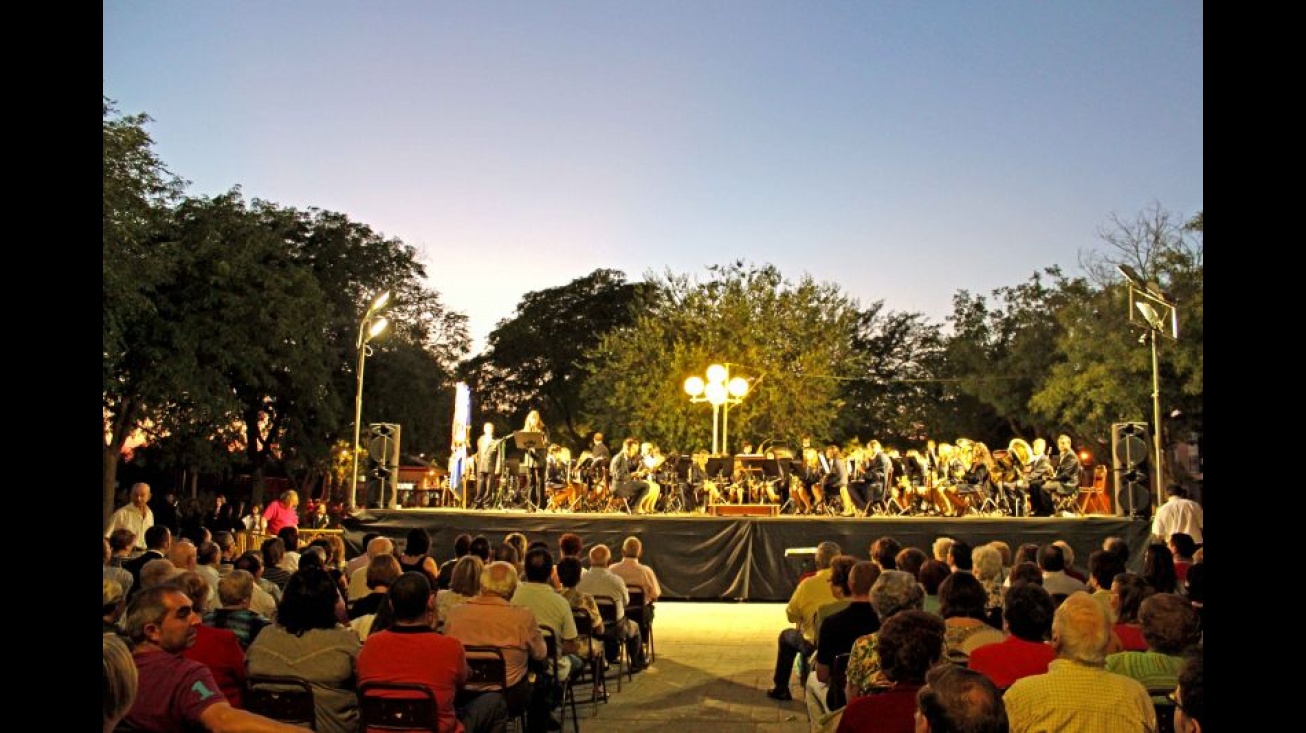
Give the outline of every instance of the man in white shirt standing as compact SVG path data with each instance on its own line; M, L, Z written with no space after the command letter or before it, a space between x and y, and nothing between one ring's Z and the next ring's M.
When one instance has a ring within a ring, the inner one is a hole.
M1162 542L1168 543L1170 536L1176 533L1185 533L1192 537L1195 544L1203 544L1202 528L1203 524L1203 511L1200 504L1187 498L1187 491L1179 485L1170 485L1167 489L1167 500L1158 510L1153 520L1152 533Z
M133 532L135 536L135 546L138 551L144 551L146 547L144 538L146 530L154 526L154 515L148 504L151 497L151 489L147 483L140 482L133 485L130 493L131 503L120 508L114 512L104 534L107 538L115 529L123 528Z

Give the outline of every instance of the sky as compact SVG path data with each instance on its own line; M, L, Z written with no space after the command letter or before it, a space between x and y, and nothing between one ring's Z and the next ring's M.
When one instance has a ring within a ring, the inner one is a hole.
M985 296L1054 264L1074 276L1082 252L1104 249L1100 232L1157 204L1183 221L1203 209L1203 3L1183 0L1017 0L920 2L749 0L542 3L513 0L202 2L104 0L103 87L120 114L148 113L156 153L194 196L219 195L239 185L245 198L337 212L414 247L444 305L467 315L475 353L527 292L562 286L599 268L621 269L631 281L671 272L704 277L710 264L773 264L791 281L806 275L837 285L864 308L875 302L943 323L959 290Z

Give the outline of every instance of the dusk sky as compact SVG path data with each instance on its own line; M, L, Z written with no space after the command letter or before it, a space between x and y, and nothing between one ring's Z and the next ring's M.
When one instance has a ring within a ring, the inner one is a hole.
M524 292L559 286L601 267L623 270L631 281L668 270L703 277L708 265L738 261L775 265L791 280L806 274L838 285L857 301L944 320L959 289L982 295L1055 264L1076 275L1080 252L1101 248L1099 230L1157 204L1183 221L1203 208L1203 3L1175 0L848 2L757 0L609 2L305 2L105 0L103 90L121 114L148 113L156 152L194 195L215 195L240 185L245 198L336 211L416 248L446 306L468 315L477 351L499 319L509 318Z

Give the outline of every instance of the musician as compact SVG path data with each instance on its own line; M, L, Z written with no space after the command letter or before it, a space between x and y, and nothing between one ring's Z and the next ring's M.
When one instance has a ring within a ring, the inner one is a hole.
M826 446L825 455L825 464L830 466L829 472L824 476L822 488L825 495L837 494L841 497L843 504L843 510L841 516L850 517L855 515L851 497L848 492L849 476L848 464L839 448L833 444Z
M1082 466L1076 453L1073 449L1071 438L1065 434L1061 434L1056 438L1057 447L1059 452L1054 477L1043 485L1044 491L1050 494L1053 492L1064 495L1078 494L1081 481Z
M1028 494L1032 516L1051 516L1053 511L1052 500L1045 491L1044 485L1055 477L1055 471L1046 452L1046 441L1042 438L1035 438L1031 445L1033 456L1024 476L1024 487Z
M997 502L1000 497L994 495L998 488L994 482L996 471L993 458L986 444L982 442L973 442L970 447L970 463L963 476L962 482L968 489L978 492L979 496L985 499L992 498Z
M526 449L522 464L526 468L528 496L530 503L537 507L544 507L545 493L545 478L546 460L545 447L539 447ZM546 430L538 410L532 410L527 414L521 432L536 433L543 435L543 444L547 446L548 440Z
M946 514L955 518L965 511L959 492L964 482L967 466L962 459L959 450L953 445L945 442L938 445L937 449L938 453L939 469L936 474L935 487Z
M716 494L711 497L714 501L719 501L720 497L716 490L715 485L711 484L707 469L708 451L700 449L692 454L691 461L685 482L680 484L680 489L683 507L689 512L696 512L699 507L699 498L703 496L703 503L706 504L708 497L703 494Z
M626 438L623 442L623 451L612 458L609 468L610 484L614 496L626 500L629 506L636 507L649 491L649 484L637 477L643 475L643 469L640 457L640 442L634 438Z
M568 474L570 467L570 451L560 444L550 444L547 450L545 473L545 486L551 490L562 487L568 480Z
M871 440L867 447L868 458L865 473L869 491L868 500L875 502L886 501L890 494L891 483L893 474L893 466L889 455L878 440Z
M641 467L635 471L637 475L645 477L649 486L649 490L637 504L635 508L637 514L646 514L654 512L661 493L661 487L655 478L661 471L666 460L658 446L648 441L640 444L640 459Z
M929 513L935 509L930 494L930 482L928 460L918 449L908 449L903 456L903 472L899 480L900 486L912 504L913 509L921 513Z
M477 439L476 469L476 491L473 503L473 508L486 508L493 499L494 482L497 472L495 451L498 446L494 436L494 425L490 422L485 422L483 429L483 434Z
M822 462L823 455L815 448L808 446L802 452L801 488L799 492L799 504L808 511L812 511L823 502L823 488L825 473Z

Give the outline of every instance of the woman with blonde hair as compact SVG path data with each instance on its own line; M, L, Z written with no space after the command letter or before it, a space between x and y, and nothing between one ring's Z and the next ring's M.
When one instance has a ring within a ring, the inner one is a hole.
M102 645L103 659L103 733L111 733L134 704L138 688L138 672L129 647L122 637L116 633L104 633Z

